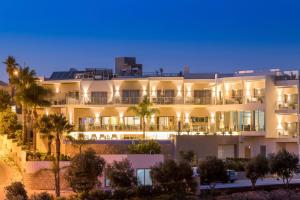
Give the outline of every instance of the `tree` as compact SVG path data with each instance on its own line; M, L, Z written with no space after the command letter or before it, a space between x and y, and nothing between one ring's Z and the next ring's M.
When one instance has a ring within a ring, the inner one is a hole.
M50 194L46 192L42 192L40 193L31 195L30 198L30 200L54 200L53 196Z
M146 120L147 119L148 119L153 115L159 112L159 110L155 108L151 108L152 106L152 104L147 96L146 95L141 103L140 103L136 106L132 106L127 109L128 112L132 111L133 112L138 116L140 117L141 121L142 128L143 134L143 138L145 139Z
M46 115L43 115L37 122L36 126L37 128L40 132L42 137L47 138L47 155L51 155L52 151L51 150L52 142L54 138L53 133L52 135L53 125L50 117Z
M36 84L36 74L34 70L32 70L28 67L20 67L16 69L18 73L17 78L15 78L11 79L11 84L16 88L16 92L15 97L16 102L22 106L22 115L23 139L23 144L26 144L28 136L27 128L28 118L28 112L29 104L30 102L28 97L27 96L28 91L31 89L33 84Z
M134 170L131 165L131 164L128 159L124 159L121 161L115 161L111 164L109 164L107 165L106 174L108 178L110 181L110 186L115 189L126 188L130 188L136 186L137 182L136 183L136 178L134 174Z
M222 160L217 158L214 156L212 157L208 157L200 163L199 167L200 173L200 178L201 182L205 182L205 183L209 184L210 188L213 189L215 188L217 182L221 182L226 180L227 178L226 169L225 165Z
M49 90L42 86L35 83L25 90L23 96L29 107L32 108L31 113L31 122L33 125L33 148L35 151L36 147L36 124L38 116L37 111L37 107L47 107L51 105L50 100L49 102L46 98L52 94L51 90Z
M161 147L159 143L155 141L151 140L152 141L143 142L136 144L132 144L128 146L129 153L134 154L159 154L161 151Z
M105 160L102 158L96 155L96 153L93 149L89 148L88 150L81 154L77 154L71 161L71 165L70 166L67 170L65 177L66 179L69 183L73 190L73 191L81 193L86 193L90 191L98 184L100 184L97 177L101 176L105 165Z
M292 153L289 153L287 150L283 149L284 150L280 150L277 154L272 154L269 156L270 172L273 173L282 178L283 182L285 183L288 188L289 186L289 184L293 177L293 176L297 171L299 167L298 165L299 159L297 155Z
M24 183L18 182L12 182L10 185L5 187L6 196L6 200L17 200L15 199L24 200L28 200L28 198L27 193L23 184Z
M196 155L194 151L192 150L188 150L190 151L181 151L179 152L180 156L180 158L183 162L184 161L191 163L191 164L195 162L196 160Z
M70 141L73 146L79 149L79 154L83 153L82 152L82 147L85 145L89 144L89 141L82 138L79 138L77 139L70 135L67 135L66 138L67 139Z
M11 97L8 92L4 90L0 90L0 112L2 112L8 108L10 107L11 103Z
M268 162L267 158L263 155L257 155L257 156L253 158L247 163L246 168L246 177L249 178L252 184L252 189L256 188L255 187L256 181L260 178L264 178L267 173L268 173L269 169Z
M2 112L0 112L0 134L6 134L9 136L15 136L16 131L21 129L22 128L18 121L16 113L15 113L9 108L8 108Z
M72 125L70 125L67 119L61 114L53 114L51 115L50 116L51 122L53 127L53 131L55 135L56 147L56 155L54 171L55 183L55 188L56 196L59 197L60 195L60 164L59 166L60 158L60 136L65 132L70 132L72 129Z
M181 194L190 193L194 193L196 189L196 183L194 179L193 178L193 172L192 168L188 162L184 162L182 161L178 163L177 163L173 160L168 160L160 163L151 168L150 174L152 179L153 185L156 188L160 189L165 193L183 193Z
M4 63L6 66L6 71L8 75L9 81L9 83L11 87L11 94L13 98L14 95L14 90L15 88L13 84L15 78L17 77L18 73L18 65L14 57L12 56L8 56Z

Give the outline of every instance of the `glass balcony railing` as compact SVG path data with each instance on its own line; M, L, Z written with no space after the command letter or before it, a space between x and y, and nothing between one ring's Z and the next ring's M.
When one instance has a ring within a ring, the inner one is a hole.
M281 101L277 101L276 104L276 110L298 110L298 106L297 102L289 102Z
M247 96L245 97L246 103L264 103L265 99L264 100L264 96Z
M225 100L225 104L242 104L243 102L243 97L241 96L234 96L236 97L226 98Z
M285 138L294 138L298 137L298 131L296 130L278 129L276 129L276 134L277 132L278 137Z
M184 99L180 97L154 97L156 98L152 98L152 102L155 104L182 104L185 102L183 101Z
M141 125L104 125L86 124L82 124L78 126L78 131L104 131L102 132L109 131L113 131L111 132L118 131L126 131L130 132L139 131L139 132L143 131ZM177 126L173 125L147 125L145 129L145 131L176 131L178 130Z

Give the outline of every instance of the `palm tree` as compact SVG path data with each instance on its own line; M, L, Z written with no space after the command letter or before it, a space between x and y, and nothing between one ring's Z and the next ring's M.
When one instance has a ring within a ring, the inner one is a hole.
M149 119L153 114L158 113L159 113L159 110L155 108L151 108L152 106L152 104L147 96L146 95L141 103L140 103L136 106L132 106L127 109L127 113L128 112L132 111L133 112L138 116L140 117L142 127L143 135L144 140L145 138L145 133L146 123L146 119Z
M23 95L24 95L25 98L29 108L33 108L31 110L31 114L32 118L31 122L33 126L32 125L33 137L33 148L35 151L36 147L36 128L35 124L37 121L38 116L37 111L37 107L46 107L51 105L50 100L49 102L46 98L53 93L49 90L46 88L42 86L35 83L25 90Z
M27 119L28 111L28 107L30 103L30 99L27 96L28 91L31 89L33 84L36 84L36 74L34 70L32 70L28 67L23 67L25 68L20 67L18 70L18 77L11 80L13 85L16 87L16 91L15 98L16 102L20 104L22 108L22 115L23 135L23 143L24 145L27 141L27 123L28 117Z
M7 109L11 104L11 97L7 91L0 89L0 112L1 112Z
M56 149L56 157L55 162L56 160L55 167L55 180L56 196L59 197L60 195L60 168L59 164L60 158L60 136L65 132L69 132L71 131L73 127L69 123L65 116L64 116L61 114L52 114L51 116L50 114L51 121L53 128L53 132L55 133Z
M6 66L6 71L8 75L9 79L9 81L11 88L11 95L13 98L14 94L14 89L15 89L13 84L12 83L14 78L16 78L18 67L18 65L14 57L12 56L8 56L4 63Z
M52 142L54 138L53 133L52 135L53 125L50 117L46 115L44 115L37 121L36 126L37 128L40 132L42 137L48 138L47 139L48 148L47 151L47 155L51 155L51 148Z

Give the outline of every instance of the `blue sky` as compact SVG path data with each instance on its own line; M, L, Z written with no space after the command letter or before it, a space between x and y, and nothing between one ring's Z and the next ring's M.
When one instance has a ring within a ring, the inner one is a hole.
M144 64L144 71L150 72L162 67L168 72L177 72L183 69L183 65L188 64L193 72L230 72L240 69L255 69L281 67L286 69L299 68L300 64L300 2L295 0L263 0L159 0L84 0L10 0L0 2L0 60L2 61L9 55L15 56L20 64L26 64L36 69L38 74L49 75L55 70L66 70L72 67L80 69L88 66L99 67L113 67L115 56L136 56L138 62ZM7 80L4 71L5 66L1 63L0 70L0 79Z

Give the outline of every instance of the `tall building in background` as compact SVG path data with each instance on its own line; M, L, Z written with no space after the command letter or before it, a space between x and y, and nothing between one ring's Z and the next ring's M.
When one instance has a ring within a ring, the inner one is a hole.
M120 76L140 76L143 74L143 70L142 69L143 65L141 64L137 64L136 62L136 58L134 57L116 57L115 60L115 73Z

